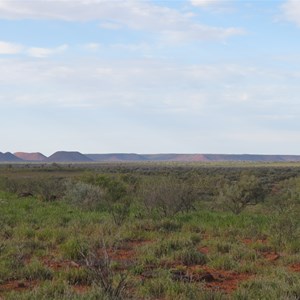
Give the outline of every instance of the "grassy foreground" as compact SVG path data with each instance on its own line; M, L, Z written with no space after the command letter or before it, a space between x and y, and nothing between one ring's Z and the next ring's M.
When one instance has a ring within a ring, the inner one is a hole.
M212 167L194 166L189 167L157 165L95 168L54 165L46 168L18 167L1 167L0 215L0 299L213 299L300 299L300 215L299 211L300 181L298 168L266 166L262 168L237 166Z

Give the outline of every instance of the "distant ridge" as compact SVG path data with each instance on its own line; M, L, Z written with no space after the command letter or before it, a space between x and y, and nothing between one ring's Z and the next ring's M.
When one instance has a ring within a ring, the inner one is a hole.
M84 155L94 161L100 161L98 162L105 161L144 161L148 159L142 155L133 153L110 153L108 154L86 154Z
M164 154L137 154L113 153L109 154L84 154L89 158L96 162L109 161L123 162L138 161L154 161L161 162L165 161L170 162L224 162L228 161L253 162L300 162L300 155L273 155L239 154L178 154L174 153Z
M9 152L4 153L0 152L0 162L40 162L49 163L58 162L65 163L88 162L167 162L228 162L232 161L239 162L300 162L300 155L271 155L249 154L178 154L174 153L164 154L147 154L125 153L88 154L83 154L76 151L57 151L48 158L40 152L33 153L17 152L14 155Z
M241 154L205 154L205 158L206 157L208 161L239 161L268 162L295 162L300 161L300 155L273 155Z
M0 162L22 162L22 159L19 158L12 154L13 153L8 152L4 153L0 152Z
M46 156L38 152L32 153L21 152L18 152L14 153L15 156L25 161L29 161L38 162L46 160L47 158Z
M79 152L57 151L59 152L56 152L46 159L45 162L90 162L93 160L84 155Z

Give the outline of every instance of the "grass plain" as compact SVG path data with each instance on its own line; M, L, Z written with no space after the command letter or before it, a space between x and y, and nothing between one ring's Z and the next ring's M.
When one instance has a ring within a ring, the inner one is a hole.
M178 299L285 299L295 300L300 298L300 165L296 163L143 163L103 163L99 164L0 164L0 299Z

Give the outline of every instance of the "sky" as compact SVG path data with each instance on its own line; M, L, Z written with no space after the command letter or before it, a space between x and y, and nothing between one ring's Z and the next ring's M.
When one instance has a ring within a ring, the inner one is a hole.
M78 151L85 153L173 153L300 154L300 0L294 0L112 0L0 0L0 152L41 152L48 156L57 150Z

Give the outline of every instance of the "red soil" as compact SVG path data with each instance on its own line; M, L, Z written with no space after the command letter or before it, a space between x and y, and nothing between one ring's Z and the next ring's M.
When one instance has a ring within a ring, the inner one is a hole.
M273 252L266 252L262 253L262 254L267 261L272 262L273 262L279 259L280 257L281 256L277 253Z
M83 294L87 292L91 287L86 285L74 285L73 288L74 289L76 293L81 294Z
M263 251L259 251L266 260L270 262L273 262L279 259L280 257L280 255L279 254L275 252ZM253 239L242 239L243 243L247 245L252 245L250 244L257 243L266 244L267 240L265 239L251 240Z
M137 248L147 244L152 243L152 241L143 241L132 240L128 241L121 246L121 248L114 249L112 248L107 250L108 255L112 260L119 261L129 261L134 259L136 252Z
M37 281L21 280L12 280L0 285L0 293L12 291L12 290L17 291L22 291L34 288L38 283Z
M209 248L205 246L206 247L200 247L199 246L198 251L204 254L208 254L210 252Z
M247 245L252 245L250 244L257 243L266 244L267 240L265 239L259 239L255 240L251 239L243 239L242 242Z
M300 263L296 263L290 266L290 270L294 272L300 272Z
M207 288L222 291L228 294L236 290L240 282L247 280L253 276L253 275L245 273L238 273L230 271L219 270L203 266L197 265L188 267L177 265L181 263L179 261L171 267L179 267L184 268L184 272L191 282L204 281ZM152 243L152 241L140 241L132 240L124 243L121 247L116 249L112 248L108 249L107 252L108 256L113 260L122 263L120 269L125 269L128 264L134 260L138 248L147 244ZM45 257L42 262L48 267L57 270L64 268L80 268L80 265L73 261L69 260L59 261L55 261L53 257ZM12 281L0 286L0 292L15 290L20 291L32 288L37 284L37 282L23 281ZM72 286L76 292L80 294L84 293L91 287L83 285ZM265 253L264 255L266 259L272 261L278 259L280 255L273 253ZM208 247L199 247L199 251L206 254L210 252ZM295 264L290 268L298 272L300 269L300 264ZM143 279L147 278L146 275Z
M199 274L203 273L212 275L213 279L206 283L206 287L212 289L216 290L220 290L226 293L230 293L237 289L240 282L246 281L247 280L254 276L253 275L246 273L238 273L230 271L218 270L204 266L194 266L189 268L188 267L188 271L196 277L200 275Z
M43 263L49 268L50 268L54 270L58 270L64 268L79 268L80 266L80 265L73 261L69 260L60 261L56 261L50 258L47 258L47 257L43 259Z

